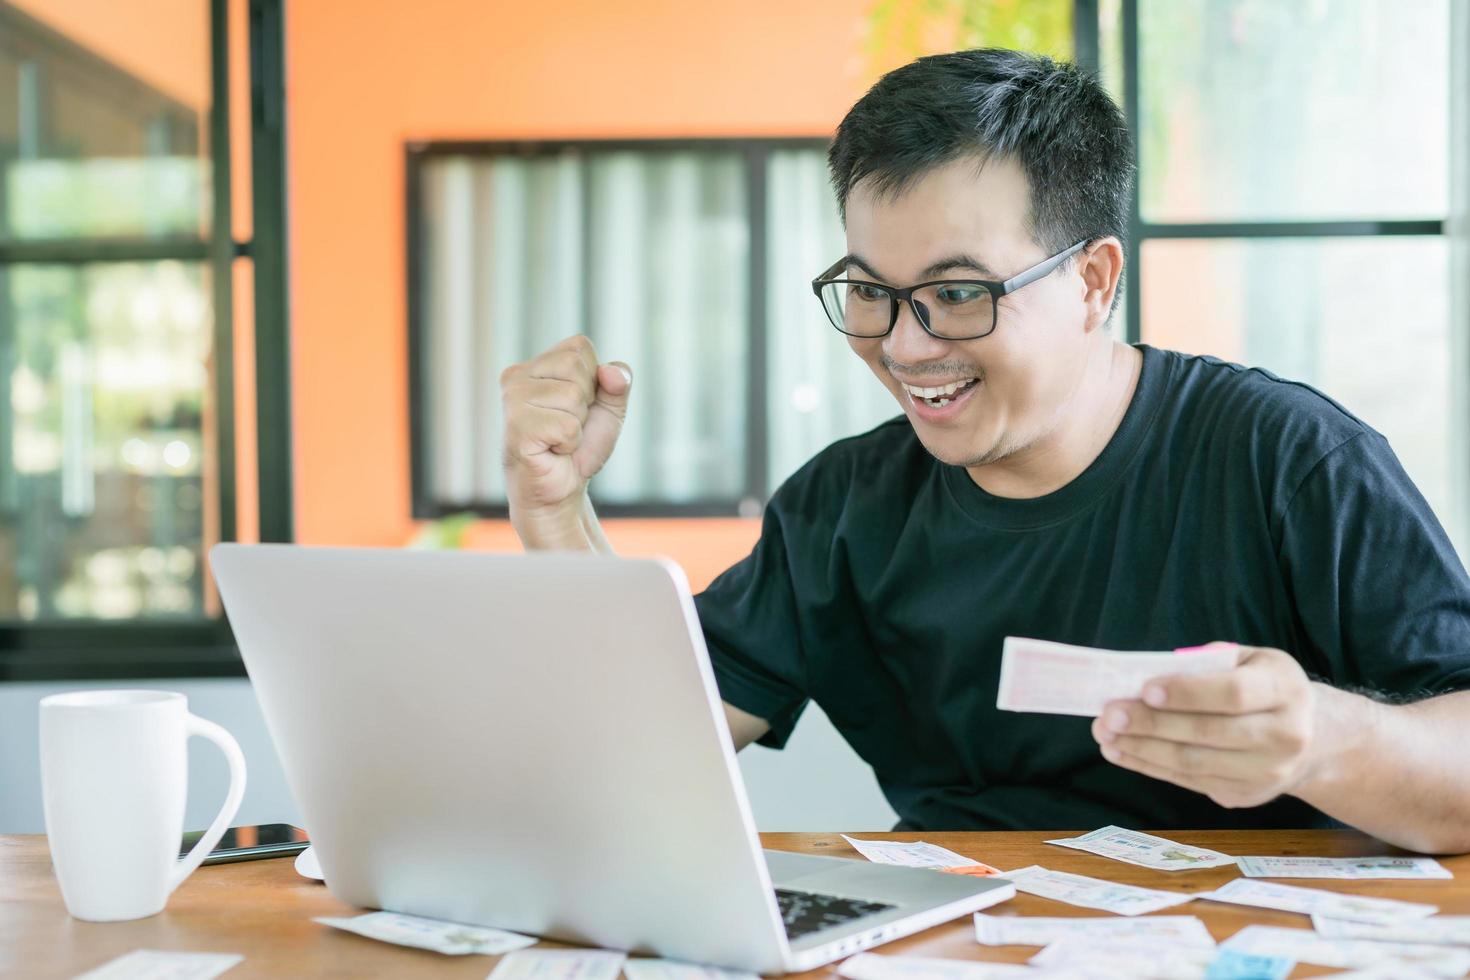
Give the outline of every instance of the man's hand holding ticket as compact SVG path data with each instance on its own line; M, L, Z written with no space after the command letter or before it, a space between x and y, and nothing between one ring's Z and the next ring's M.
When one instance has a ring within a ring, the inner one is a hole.
M1257 806L1285 793L1302 794L1315 775L1320 747L1332 744L1343 723L1319 685L1312 683L1294 658L1278 650L1217 643L1167 654L1108 651L1012 637L1005 640L997 706L1003 710L1044 712L1095 717L1091 730L1104 758L1111 763L1207 795L1218 804L1231 808Z

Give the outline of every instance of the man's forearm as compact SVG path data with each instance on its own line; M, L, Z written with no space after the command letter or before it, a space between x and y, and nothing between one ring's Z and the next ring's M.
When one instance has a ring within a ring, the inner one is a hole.
M1434 853L1470 853L1470 766L1465 765L1466 739L1470 734L1470 691L1449 694L1408 705L1387 704L1322 685L1315 685L1322 721L1313 739L1323 746L1322 755L1294 794L1331 816L1386 841L1412 850Z

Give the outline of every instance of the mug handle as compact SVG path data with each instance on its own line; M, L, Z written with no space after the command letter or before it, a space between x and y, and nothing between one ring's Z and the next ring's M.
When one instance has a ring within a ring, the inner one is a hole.
M213 742L225 755L230 771L230 784L224 804L205 833L188 854L177 862L171 874L168 890L170 894L192 873L197 869L222 838L225 831L235 816L242 801L246 783L246 770L243 755L236 741L230 733L220 726L190 713L185 718L186 738L197 735Z

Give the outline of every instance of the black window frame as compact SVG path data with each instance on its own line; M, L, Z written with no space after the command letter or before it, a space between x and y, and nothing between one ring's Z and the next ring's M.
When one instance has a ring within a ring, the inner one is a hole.
M0 241L0 266L175 260L209 263L212 281L214 380L220 541L235 541L237 525L233 305L233 264L236 258L250 258L254 276L257 440L260 541L286 542L293 538L289 422L289 359L286 228L283 0L248 0L253 237L237 242L232 235L229 57L230 0L199 0L208 4L211 101L208 120L213 211L209 236ZM174 623L156 620L0 621L0 682L166 678L237 677L246 674L226 616ZM0 23L12 18L74 56L96 60L95 55L15 8L0 3ZM9 330L0 308L0 332ZM100 70L114 70L98 60Z
M766 173L770 154L782 150L827 150L828 140L816 137L730 138L575 139L523 141L467 140L406 142L405 147L405 190L407 243L407 300L411 500L414 519L437 519L466 512L490 519L508 518L507 504L499 501L473 501L462 505L437 502L431 496L429 411L425 400L426 326L423 310L426 289L424 277L425 229L423 169L434 161L455 156L481 160L512 156L544 158L567 152L720 152L740 154L744 171L746 221L750 232L749 279L747 286L748 344L747 349L745 479L741 494L736 499L709 499L684 503L627 503L597 502L599 516L612 518L749 516L759 512L769 494L767 386L764 367L768 343L766 312ZM568 325L567 334L575 333L576 325Z

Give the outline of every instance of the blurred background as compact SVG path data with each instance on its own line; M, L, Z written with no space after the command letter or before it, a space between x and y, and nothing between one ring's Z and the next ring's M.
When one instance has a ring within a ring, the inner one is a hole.
M153 686L186 691L195 711L233 730L252 764L242 823L296 818L203 559L216 540L518 550L504 516L497 375L504 368L579 330L639 373L629 424L593 495L620 552L674 556L697 589L750 550L764 502L785 477L825 444L896 414L896 405L826 322L806 283L846 250L824 167L825 142L846 110L881 73L922 54L990 44L1043 52L1096 69L1131 119L1140 163L1125 295L1112 330L1131 340L1258 365L1321 388L1386 435L1464 555L1470 520L1470 4L1459 0L768 0L574 0L538 5L481 0L0 0L0 832L40 832L35 701L68 687ZM784 754L752 747L741 758L761 830L886 829L893 817L871 776L814 708ZM189 822L200 825L224 790L223 765L198 752Z

